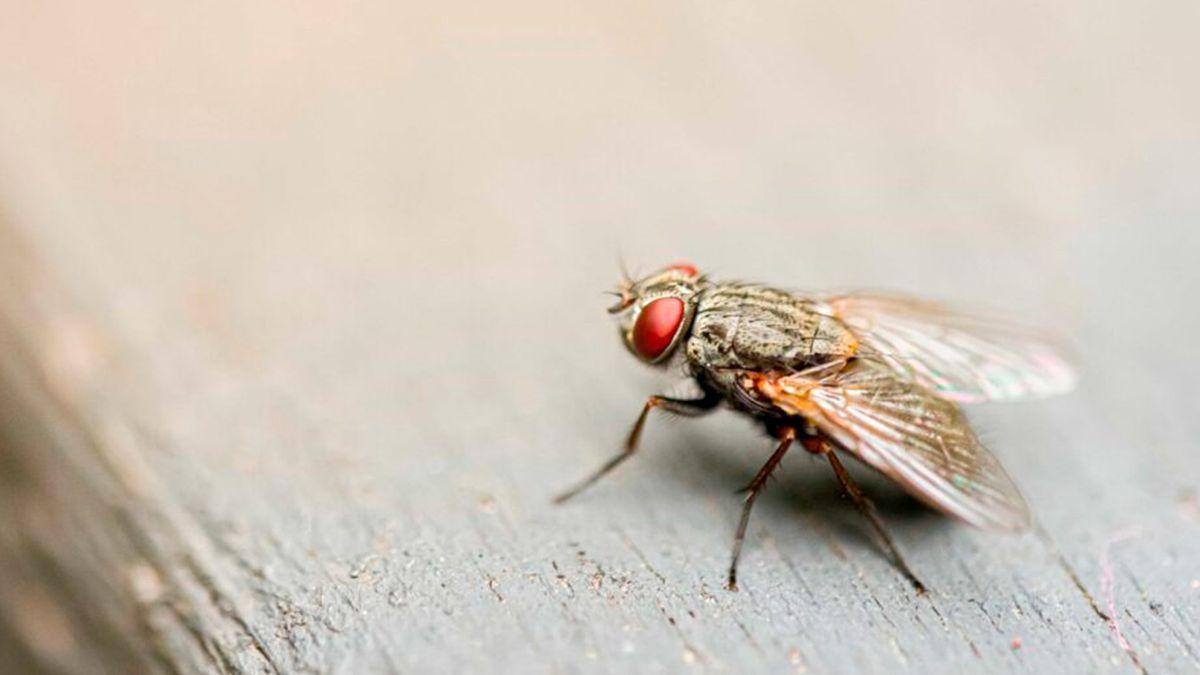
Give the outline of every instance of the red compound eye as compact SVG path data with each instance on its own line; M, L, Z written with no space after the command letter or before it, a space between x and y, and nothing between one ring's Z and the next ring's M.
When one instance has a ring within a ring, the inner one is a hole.
M685 312L685 304L681 299L672 297L655 299L645 306L638 315L632 331L632 345L639 355L650 362L657 359L671 344L682 323Z
M668 270L674 270L682 272L688 276L697 276L698 272L696 266L689 262L681 261L668 266Z

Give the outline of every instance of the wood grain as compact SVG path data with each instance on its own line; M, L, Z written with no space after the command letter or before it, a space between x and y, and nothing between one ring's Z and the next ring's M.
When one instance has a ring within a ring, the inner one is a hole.
M993 7L987 20L948 2L920 18L884 8L762 6L760 13L668 3L660 8L518 5L505 11L453 6L437 17L406 7L336 14L262 7L164 10L36 8L0 36L0 85L0 501L0 662L14 670L69 672L674 672L683 669L767 672L1185 672L1200 669L1200 361L1195 357L1197 269L1200 93L1185 6L1165 4L1152 17L1127 9ZM652 418L639 457L575 502L554 508L549 498L613 452L646 396L671 384L627 357L602 307L621 255L644 268L686 256L716 274L803 288L887 288L1004 310L1059 330L1076 348L1084 379L1077 393L1044 402L973 408L970 416L1026 494L1039 524L1030 536L980 534L929 512L859 466L855 469L931 594L918 598L882 555L824 465L795 453L755 508L737 594L722 588L741 486L771 450L771 441L729 412L692 422Z

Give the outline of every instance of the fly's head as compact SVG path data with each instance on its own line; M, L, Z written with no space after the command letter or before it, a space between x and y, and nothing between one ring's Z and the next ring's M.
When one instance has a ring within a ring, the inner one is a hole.
M620 299L608 312L619 316L621 334L626 347L643 362L650 364L665 363L690 331L699 290L704 280L693 264L680 262L666 267L648 276L636 281L626 276L614 294Z

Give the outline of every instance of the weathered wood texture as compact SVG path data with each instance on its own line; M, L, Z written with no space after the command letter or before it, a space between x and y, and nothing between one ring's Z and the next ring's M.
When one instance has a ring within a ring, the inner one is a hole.
M1198 311L1200 108L1194 2L1102 7L1082 0L1048 7L1007 3L849 4L524 3L502 7L283 9L256 3L65 8L38 2L0 23L0 655L5 670L635 672L694 670L848 672L1185 672L1200 669L1200 315ZM625 355L602 308L619 252L644 267L687 256L716 273L811 288L883 287L1009 310L1057 327L1076 345L1085 377L1078 392L1058 400L972 410L984 435L1026 492L1039 524L1030 536L982 535L927 512L880 480L861 474L931 595L917 598L875 547L822 464L792 455L752 520L739 594L721 587L742 484L769 452L770 442L728 412L696 422L651 421L643 455L575 503L554 509L549 496L608 456L659 379Z

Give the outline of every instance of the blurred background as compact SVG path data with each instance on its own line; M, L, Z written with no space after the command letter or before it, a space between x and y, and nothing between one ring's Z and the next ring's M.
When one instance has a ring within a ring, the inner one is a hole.
M1198 551L1170 534L1195 526L1200 364L1194 353L1200 210L1200 5L1189 2L1108 3L518 2L476 3L7 3L0 25L0 309L7 406L4 571L0 626L26 666L82 672L97 661L189 669L216 653L226 671L253 667L250 642L280 671L464 665L490 648L493 668L514 668L591 650L608 668L626 658L668 669L679 663L675 623L660 625L652 587L625 606L582 610L583 637L553 633L531 649L527 628L553 623L542 600L479 611L478 642L463 646L452 620L408 613L424 580L471 568L514 592L561 541L585 539L610 568L630 564L622 545L659 536L643 507L676 524L691 578L718 588L737 502L726 494L760 462L756 435L724 416L677 440L678 424L652 433L656 452L587 504L546 514L546 497L605 457L661 377L628 360L603 309L621 258L642 271L685 258L711 273L803 289L885 288L1006 311L1067 336L1083 364L1084 387L1073 399L980 417L1044 521L1049 542L1102 598L1097 548L1133 520L1154 573L1140 592L1183 606ZM693 616L683 660L792 667L789 637L757 651ZM234 620L208 617L173 571L175 552L212 549L214 570L228 564ZM388 567L377 574L398 584L339 610L374 627L329 619L323 587L342 592L364 555L395 561L405 546L431 567ZM1171 668L1196 664L1195 595L1174 639L1150 629L1139 647ZM1101 621L1064 657L1070 665L1125 662L1126 650ZM913 647L908 664L976 662L965 650ZM1065 578L1048 593L1069 619L1090 612ZM441 590L471 607L496 589L456 579ZM426 637L394 651L348 634L392 635L399 627ZM688 456L695 445L737 449L724 472ZM101 552L77 534L109 527L133 540ZM837 665L813 625L803 663ZM180 625L214 634L203 649L169 638ZM799 635L801 627L751 612L744 622ZM84 489L99 480L83 457L99 457L115 487ZM888 573L868 544L853 549L875 575ZM1024 625L995 637L995 659L1013 659L1008 641ZM475 522L479 511L507 514L513 529ZM952 528L938 532L951 549L977 536ZM861 668L891 668L888 655L855 655ZM997 556L1019 561L1033 550L1009 542ZM147 530L175 543L137 549ZM914 554L916 566L939 566L936 551ZM650 619L632 639L626 612ZM592 567L562 572L586 588ZM298 630L280 596L313 626ZM792 548L817 544L788 530ZM809 484L779 490L801 500Z

